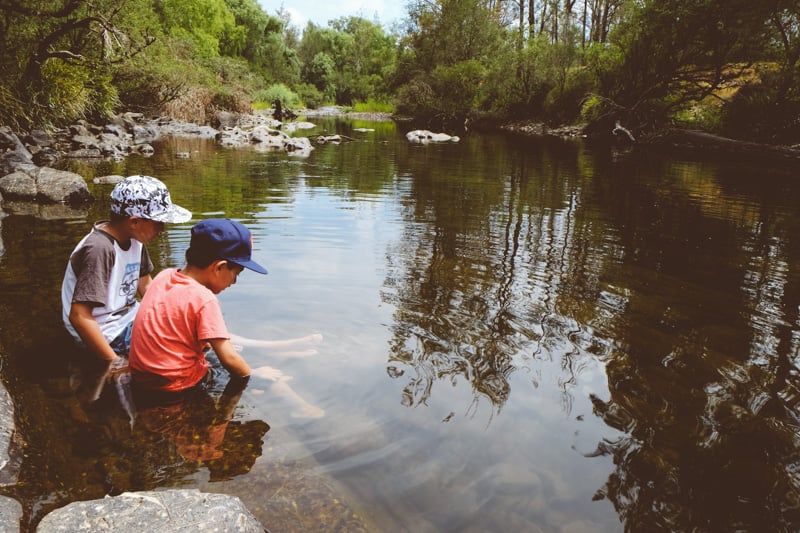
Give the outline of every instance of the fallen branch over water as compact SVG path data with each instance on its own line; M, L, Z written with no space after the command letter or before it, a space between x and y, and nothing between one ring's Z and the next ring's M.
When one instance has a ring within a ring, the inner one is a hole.
M695 130L668 129L642 139L640 144L701 152L707 155L728 156L752 159L789 162L800 162L800 150L789 146L764 144L733 139Z

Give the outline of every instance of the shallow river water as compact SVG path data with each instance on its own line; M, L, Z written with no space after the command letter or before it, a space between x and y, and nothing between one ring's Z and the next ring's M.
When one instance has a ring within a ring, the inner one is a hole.
M270 531L587 531L792 531L800 529L800 375L800 182L795 172L767 170L740 162L707 162L586 145L583 141L466 134L459 143L420 145L407 142L402 124L324 119L304 135L339 132L357 141L316 146L308 158L250 149L218 149L212 141L174 138L158 142L154 157L78 166L98 200L89 210L65 219L9 214L1 219L0 334L2 377L16 404L18 423L12 479L2 479L2 493L19 499L25 508L24 527L33 528L46 512L70 502L135 490L180 487L238 495ZM60 332L59 287L69 252L95 219L104 217L111 186L90 184L94 175L151 173L168 184L175 202L193 211L193 222L171 226L148 246L158 269L182 265L191 223L219 215L243 221L254 233L255 259L270 271L266 277L245 270L236 284L219 295L229 329L246 337L281 341L319 333L323 340L285 348L244 347L242 353L252 366L271 365L292 379L277 384L255 377L244 391L222 391L224 380L191 413L130 411L113 385L92 402L90 374L74 362Z

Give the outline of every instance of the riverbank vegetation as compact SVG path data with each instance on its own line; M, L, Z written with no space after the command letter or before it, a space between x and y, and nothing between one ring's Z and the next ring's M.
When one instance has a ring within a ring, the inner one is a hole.
M800 3L796 0L543 0L410 0L403 23L391 28L361 17L342 17L322 26L295 27L284 9L269 14L254 0L0 0L0 123L16 128L62 125L79 119L95 120L122 110L167 115L190 121L209 121L216 109L245 112L281 101L282 108L314 107L330 104L397 111L443 127L525 120L559 124L587 123L587 132L610 132L617 123L638 137L677 124L743 139L787 144L800 143Z

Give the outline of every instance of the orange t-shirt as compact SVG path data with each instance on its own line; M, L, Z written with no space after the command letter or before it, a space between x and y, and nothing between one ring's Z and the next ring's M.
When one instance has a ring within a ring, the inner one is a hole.
M209 365L202 350L209 339L230 338L218 300L212 291L176 269L167 269L158 274L147 289L135 318L131 341L129 364L133 380L136 384L146 388L167 391L178 391L194 386L206 375Z

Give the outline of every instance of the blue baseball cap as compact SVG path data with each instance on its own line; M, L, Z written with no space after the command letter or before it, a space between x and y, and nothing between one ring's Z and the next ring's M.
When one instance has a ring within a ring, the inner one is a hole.
M267 270L251 259L252 247L252 236L249 230L241 223L225 218L213 218L200 221L192 227L190 246L204 250L210 254L261 274L267 274Z

